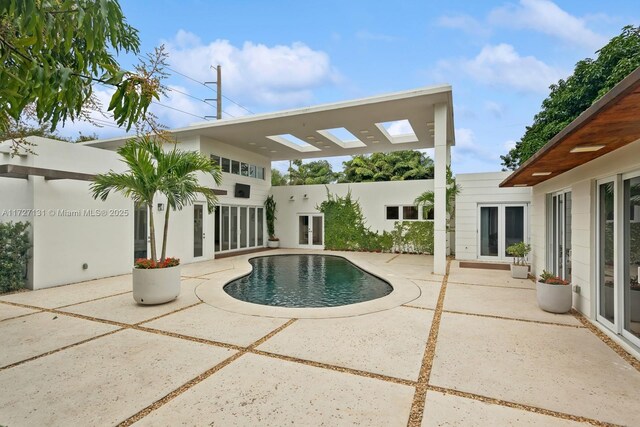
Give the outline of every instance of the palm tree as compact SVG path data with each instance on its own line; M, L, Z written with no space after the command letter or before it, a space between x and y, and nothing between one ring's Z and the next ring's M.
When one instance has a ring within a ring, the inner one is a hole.
M450 221L454 222L455 216L455 199L462 189L455 181L450 166L447 166L446 175L447 188L446 189L446 212L448 213ZM434 208L435 200L435 195L433 191L426 191L417 197L413 202L419 207L421 206L428 211L432 210Z
M170 209L181 210L184 206L192 204L201 196L205 199L209 213L214 210L217 199L212 189L200 185L196 173L200 172L210 175L218 186L222 180L219 167L200 153L196 152L178 150L176 145L169 151L165 151L162 142L151 136L141 136L129 141L117 150L129 170L123 173L110 172L97 175L90 187L94 198L105 201L112 191L120 193L126 197L133 199L136 203L145 205L149 211L149 221L151 244L151 258L157 262L157 254L153 208L156 194L162 194L167 197L161 258L162 262L166 257L166 250Z

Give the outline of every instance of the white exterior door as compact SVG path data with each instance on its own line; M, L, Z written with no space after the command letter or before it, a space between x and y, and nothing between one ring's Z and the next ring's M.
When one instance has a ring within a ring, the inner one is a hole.
M298 246L301 248L318 248L320 249L324 247L324 218L322 214L298 214Z
M497 261L510 259L510 257L506 252L506 248L511 245L523 241L528 243L528 237L527 204L480 204L478 208L478 258Z

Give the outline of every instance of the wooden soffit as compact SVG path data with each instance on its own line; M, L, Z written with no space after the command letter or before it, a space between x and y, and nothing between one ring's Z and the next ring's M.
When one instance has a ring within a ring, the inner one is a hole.
M552 178L640 139L640 68L638 68L607 93L566 127L501 183L499 187L532 186ZM571 151L597 147L603 146L596 151L578 152Z

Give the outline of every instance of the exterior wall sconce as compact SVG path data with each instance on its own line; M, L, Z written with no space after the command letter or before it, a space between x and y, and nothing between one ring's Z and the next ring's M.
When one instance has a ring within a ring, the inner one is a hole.
M164 211L164 204L162 203L158 203L157 206L157 210L161 212L162 211Z
M304 194L303 197L303 199L308 199L308 194Z
M289 201L294 201L295 200L295 196L291 195L289 199Z

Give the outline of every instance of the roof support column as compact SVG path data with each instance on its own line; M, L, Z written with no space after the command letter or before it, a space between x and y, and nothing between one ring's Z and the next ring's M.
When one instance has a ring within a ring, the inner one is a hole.
M434 265L434 274L444 275L446 271L447 231L446 230L446 168L449 163L450 151L447 142L447 116L448 118L447 104L434 104L434 144L435 148L434 159L435 164L434 173L434 251L433 259Z

